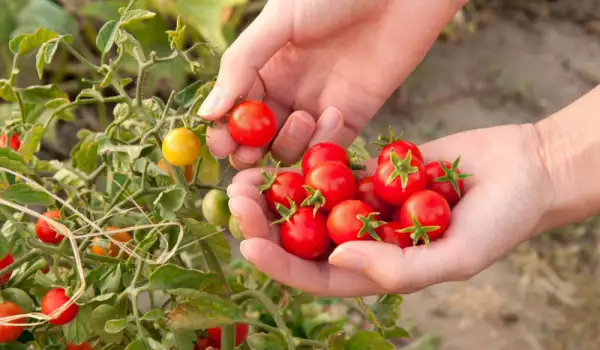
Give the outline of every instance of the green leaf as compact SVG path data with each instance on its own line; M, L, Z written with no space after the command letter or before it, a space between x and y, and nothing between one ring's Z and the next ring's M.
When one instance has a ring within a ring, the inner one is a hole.
M204 272L186 268L171 264L166 264L158 268L150 275L149 280L148 289L160 289L165 290L186 288L201 291L213 291L222 289L222 284L216 274L211 272Z
M118 30L118 21L112 20L105 23L99 31L96 40L96 44L100 51L104 54L110 51L114 44L116 35Z
M10 249L13 247L9 246L9 241L5 238L3 234L0 234L0 257L4 258L10 251ZM4 227L3 225L3 229L4 231Z
M206 237L207 242L213 249L219 259L225 262L229 262L231 259L231 250L228 242L224 235L220 233L217 227L204 221L199 221L192 219L184 218L183 221L187 230L193 235L195 239Z
M413 336L406 329L399 327L393 327L395 328L385 330L384 334L386 339L401 338L410 338Z
M185 47L185 38L186 40L185 32L186 26L181 23L181 18L179 15L177 18L176 30L170 30L166 31L168 36L171 49L175 49L183 51Z
M40 28L46 28L47 30L61 34L72 34L77 37L79 32L77 20L62 7L52 0L30 0L21 2L26 4L18 15L18 26L11 35L16 36L23 34L28 34Z
M82 89L78 95L75 100L76 102L82 100L94 100L100 102L104 102L104 98L100 92L96 90L92 89Z
M104 330L106 322L110 320L116 316L119 317L119 313L117 309L114 305L103 304L95 308L91 317L90 322L90 327L95 330L97 330L98 335L104 340L108 342L119 343L121 342L123 336L123 332L112 334L106 333Z
M71 159L74 167L86 173L91 173L97 168L98 156L98 144L96 140L95 134L88 130L82 129L76 134L80 141L71 151Z
M106 333L113 334L118 333L125 329L127 325L127 319L123 318L119 319L109 320L105 323L104 330Z
M118 9L127 5L127 1L94 1L90 2L86 2L81 9L81 14L85 16L92 17L101 21L104 22L112 20L118 20L120 16Z
M326 342L328 346L328 350L344 350L345 348L346 341L345 337L343 333L338 333L333 335L332 335L328 338Z
M43 74L45 61L44 60L45 52L47 48L47 43L43 43L36 55L36 68L40 81L43 77Z
M46 43L48 45L47 46L44 52L44 61L47 65L51 63L56 52L58 48L58 46L61 40L63 40L67 43L71 42L72 38L70 35L66 35L58 38L59 39L52 40Z
M70 103L69 99L67 98L56 98L45 103L45 107L49 108L50 109L55 109L61 107Z
M282 338L279 335L271 333L255 333L250 335L247 339L247 343L251 350L278 350L286 348L286 344Z
M81 344L92 336L93 332L92 328L90 326L90 320L92 316L92 308L89 306L80 306L76 317L70 322L63 327L63 332L67 340L72 343L77 344Z
M42 125L35 125L25 132L21 146L18 152L23 158L25 162L29 162L38 148L41 142L44 135L45 130Z
M53 175L53 179L54 179L65 185L73 187L76 189L83 187L86 185L84 180L79 177L79 176L69 169L64 168L59 170ZM0 157L0 164L2 159Z
M35 309L35 304L32 298L24 291L20 289L14 288L8 288L0 291L0 296L5 300L10 301L16 304L26 313L33 312Z
M197 336L195 332L191 331L185 331L183 332L170 332L166 334L163 338L163 344L166 348L170 349L187 350L193 350L195 347L195 343L197 340Z
M233 324L243 318L242 311L237 305L230 301L212 294L205 293L202 298L183 302L179 304L169 312L168 316L167 327L171 330L200 330L224 325Z
M102 293L116 293L118 292L121 285L122 279L122 273L120 267L119 265L112 274L108 276L101 288Z
M39 28L34 32L30 34L22 34L15 37L9 42L9 47L12 53L15 54L24 55L33 51L37 49L45 43L55 38L60 37L58 33L51 31L45 28Z
M11 186L0 195L3 199L17 202L24 205L41 205L48 206L53 204L54 200L51 196L44 192L37 190L33 188L29 185L22 183L18 183Z
M54 286L55 281L47 275L42 273L41 271L37 271L34 276L34 280L37 284L45 289L50 289Z
M20 155L11 149L7 147L8 148L0 148L0 166L14 171L18 173L26 175L31 173L24 160Z
M14 89L22 94L20 95L24 101L34 104L46 103L47 101L52 100L58 98L68 98L68 96L65 92L61 91L59 87L55 85L43 85L45 86L34 85L26 88L20 89Z
M200 157L201 164L198 176L198 181L202 183L207 184L217 185L220 181L220 166L218 161L210 152L210 151L206 145L206 125L201 125L193 130L197 134L200 139L202 145L201 150Z
M120 21L120 25L123 26L136 22L152 18L156 15L156 13L149 11L141 9L135 9L127 12L121 17Z
M175 103L179 106L185 108L189 108L194 101L197 92L202 85L202 81L197 81L185 87L185 88L175 94L174 99Z
M144 314L141 319L143 320L150 321L156 321L162 319L164 315L164 313L162 309L153 309Z
M337 334L342 331L346 322L344 319L340 322L330 323L326 323L318 325L311 329L308 336L312 339L325 340L331 336Z
M11 102L16 101L16 96L14 91L8 80L2 79L0 81L0 98L8 102Z
M147 348L145 344L142 340L137 339L130 343L129 344L125 349L126 350L147 350Z
M179 187L174 187L160 193L153 203L153 208L158 214L161 217L168 220L175 220L176 218L175 212L181 208L184 202L186 194L185 190Z
M395 346L390 342L382 337L378 332L372 331L361 331L356 332L351 338L346 341L344 348L346 350L387 350L385 349L396 350Z
M388 294L390 295L385 295L379 298L378 302L372 306L373 311L381 324L385 327L395 327L400 316L400 306L403 300L400 295Z

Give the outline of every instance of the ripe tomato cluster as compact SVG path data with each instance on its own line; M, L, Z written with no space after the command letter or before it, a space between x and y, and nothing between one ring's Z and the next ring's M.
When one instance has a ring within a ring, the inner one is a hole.
M378 155L376 168L371 175L360 177L354 173L346 150L335 144L326 142L317 144L308 149L302 160L302 174L291 170L269 174L264 171L265 183L259 187L266 200L268 207L277 218L273 223L279 225L281 246L288 252L306 260L319 260L325 258L333 246L356 240L377 240L405 248L422 243L426 244L441 237L450 225L452 207L457 204L464 193L464 180L471 174L463 174L458 167L460 157L451 163L443 159L425 163L419 147L412 142L395 138L392 132L385 144Z

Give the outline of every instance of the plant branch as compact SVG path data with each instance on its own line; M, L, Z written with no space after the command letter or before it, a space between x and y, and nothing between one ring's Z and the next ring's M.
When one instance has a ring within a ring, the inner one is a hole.
M373 312L364 301L361 297L356 297L354 299L358 305L361 311L365 314L368 319L378 331L379 333L384 334L384 328L379 321L376 316Z
M0 269L0 276L10 273L17 268L25 263L26 263L35 259L36 259L42 255L41 251L37 249L34 249L29 252L23 256L16 260L11 264L7 266L2 269Z

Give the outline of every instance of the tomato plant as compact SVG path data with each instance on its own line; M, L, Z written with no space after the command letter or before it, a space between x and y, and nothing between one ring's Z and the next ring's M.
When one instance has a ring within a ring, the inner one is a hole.
M0 344L14 341L19 338L24 329L24 326L18 326L0 325ZM23 310L16 304L12 302L6 301L0 303L0 319L5 317L5 318L17 316L23 314ZM9 322L15 324L24 323L26 319L22 318L23 319L17 319Z
M416 158L413 158L410 151L406 155L405 159L401 159L393 150L390 154L391 160L377 165L373 178L373 184L375 192L379 197L391 205L400 206L405 202L408 197L426 188L426 176L424 167L421 161Z
M340 146L336 144L328 142L321 142L310 147L303 156L301 163L303 174L307 175L311 168L318 164L328 161L337 161L350 168L350 163L347 151Z
M470 174L463 174L458 167L460 159L458 156L453 163L444 160L440 160L428 163L425 167L425 170L427 178L427 187L443 196L452 208L457 203L464 193L464 180L472 175Z
M246 100L234 107L230 113L228 124L228 128L231 135L234 140L241 145L253 147L261 147L265 146L273 140L277 132L277 121L275 115L267 105L259 101Z
M422 239L426 244L441 237L448 227L451 219L451 211L449 205L442 195L430 190L425 190L410 196L403 206L396 211L395 217L404 227L401 232L408 233L415 243Z
M306 188L310 194L304 204L309 205L313 205L324 210L330 210L336 205L344 200L353 199L356 193L357 188L357 184L351 169L339 162L329 161L315 165L305 176Z
M282 218L274 223L281 223L280 230L280 240L282 248L294 255L306 260L314 260L322 256L328 249L331 243L328 233L325 217L320 212L316 211L309 207L305 207L297 208L296 202L290 201L288 205L290 209L278 203L277 208Z
M17 152L20 148L21 144L20 138L20 134L18 133L14 133L16 134L12 134L9 138L6 134L2 134L0 137L0 147L4 148L8 146ZM8 143L7 141L8 138Z
M377 220L377 214L369 205L361 201L352 199L344 201L336 205L331 211L327 219L327 229L332 240L337 245L350 241L359 240L371 240L373 239L380 240L375 231L377 227L381 226L384 222Z
M39 218L36 224L35 230L37 236L42 242L52 244L57 244L61 242L64 238L64 236L56 232L54 228L50 226L46 220ZM57 210L51 210L44 213L45 217L56 220L60 219L60 212Z

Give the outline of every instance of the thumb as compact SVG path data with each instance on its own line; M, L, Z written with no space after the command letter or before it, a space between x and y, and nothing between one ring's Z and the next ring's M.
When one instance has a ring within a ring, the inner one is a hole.
M293 29L293 6L286 6L286 1L276 1L269 1L261 13L255 20L235 41L225 52L222 57L218 78L213 89L202 105L198 113L202 117L209 120L216 120L226 113L234 104L238 97L247 95L257 79L259 71L271 58L274 54L290 40Z

